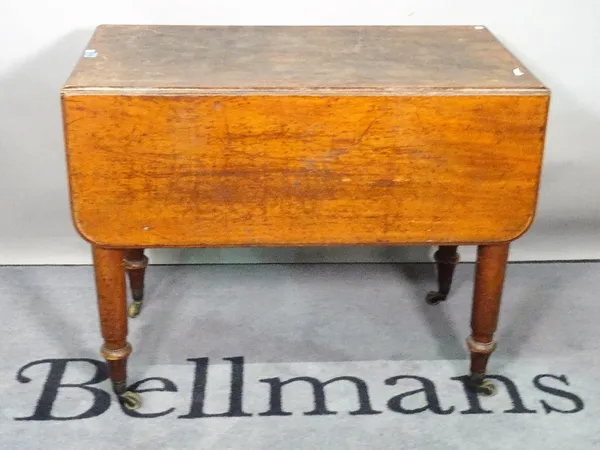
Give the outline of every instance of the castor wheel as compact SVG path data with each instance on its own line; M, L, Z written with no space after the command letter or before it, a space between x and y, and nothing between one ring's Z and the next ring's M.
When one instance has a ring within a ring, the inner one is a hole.
M131 304L128 309L128 314L130 318L134 318L138 316L140 314L142 307L142 301L138 301L134 300Z
M490 380L486 379L476 386L475 385L475 389L478 394L482 394L483 396L490 397L496 395L497 391L496 385Z
M426 298L426 303L432 305L434 305L446 300L448 295L447 293L444 293L436 291L432 291L430 292L429 292Z
M127 409L132 410L136 410L140 408L142 404L141 396L137 393L131 391L127 391L119 396L119 400L122 405Z

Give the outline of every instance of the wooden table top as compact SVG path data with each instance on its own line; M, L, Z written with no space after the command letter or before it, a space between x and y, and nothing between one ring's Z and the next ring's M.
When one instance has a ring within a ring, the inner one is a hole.
M132 94L136 95L173 94L216 95L230 94L365 95L464 94L547 95L545 87L485 28L472 26L350 26L322 27L260 26L255 27L231 26L105 25L98 27L63 89L64 95L99 94Z

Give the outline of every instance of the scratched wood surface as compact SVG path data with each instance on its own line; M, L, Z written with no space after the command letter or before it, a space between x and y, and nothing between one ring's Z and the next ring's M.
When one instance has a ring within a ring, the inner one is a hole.
M279 245L477 243L502 242L517 238L531 223L536 203L548 102L548 96L501 96L282 96L177 96L67 95L63 100L72 207L76 227L87 240L100 245L118 247L258 246Z
M511 94L519 94L528 89L544 94L543 86L486 28L473 26L367 27L255 27L223 26L219 27L150 25L144 26L106 25L98 28L65 86L65 95L86 92L166 94L170 92L216 94L232 92L257 93L310 93L333 92L401 94L411 91L425 90L434 95L444 91L468 91L479 93L502 89Z

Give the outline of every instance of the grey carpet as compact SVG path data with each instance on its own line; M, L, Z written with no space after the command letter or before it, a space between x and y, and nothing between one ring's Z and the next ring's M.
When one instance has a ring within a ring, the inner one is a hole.
M87 413L95 396L80 387L56 387L60 384L87 382L96 374L100 340L91 267L0 267L0 449L305 449L600 449L600 300L600 263L510 264L498 334L499 346L490 363L490 373L503 376L515 385L511 392L501 381L499 394L476 403L465 394L459 377L469 368L463 339L468 336L473 264L459 266L453 292L447 303L429 307L422 299L435 282L431 265L350 265L150 266L147 276L147 305L140 318L130 321L130 341L135 349L130 361L130 382L159 377L143 383L138 389L163 389L144 393L143 418L127 415L114 400L106 411L103 400L110 384L105 380L89 386L101 391L89 418L61 420ZM236 405L230 391L231 357L244 358L242 406ZM327 384L316 398L308 378L281 386L281 406L277 400L278 383L296 377L311 377L322 382L339 377L350 377ZM227 412L231 400L240 417L199 417ZM208 358L207 381L202 406L202 358Z

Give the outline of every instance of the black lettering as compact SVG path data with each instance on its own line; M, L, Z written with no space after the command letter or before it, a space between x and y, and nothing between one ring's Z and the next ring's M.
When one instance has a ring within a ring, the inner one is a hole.
M377 411L372 408L369 397L368 387L365 381L359 378L350 376L343 376L334 378L323 383L314 377L296 377L282 382L279 378L260 379L260 382L268 383L270 386L270 407L268 411L259 414L259 416L289 416L293 413L283 411L282 406L282 387L291 383L298 381L303 381L308 383L313 387L314 409L303 414L308 416L317 415L333 415L338 413L328 410L326 405L325 386L338 381L347 381L352 382L356 386L359 405L358 409L349 413L351 415L370 415L381 414L381 411Z
M469 381L470 377L467 375L462 375L464 376L450 378L453 380L460 381L462 384L463 389L469 403L469 409L459 412L462 414L491 414L494 412L490 410L483 409L480 402L479 395L475 392L469 387Z
M521 397L516 385L513 381L506 377L498 375L488 375L487 378L499 381L503 383L506 388L514 408L507 410L503 411L504 413L519 414L534 414L537 412L535 410L526 408Z
M96 360L81 358L71 359L47 359L30 362L19 370L16 379L21 383L28 383L32 380L23 374L31 367L48 363L50 368L34 412L30 417L14 418L19 421L42 421L55 420L59 421L83 419L99 416L109 409L111 401L111 397L109 393L101 389L90 386L104 381L108 378L104 363ZM52 409L61 388L76 388L92 393L93 401L87 411L75 416L57 417L52 415ZM68 365L73 362L83 362L91 364L96 369L92 378L88 381L77 383L61 383Z
M506 389L512 402L513 408L503 411L504 413L519 414L536 414L535 410L527 408L524 404L517 387L513 381L506 377L499 375L487 375L486 378L496 380L502 382ZM469 376L464 376L451 378L455 380L461 381L470 406L469 410L461 411L461 414L488 414L493 413L493 411L482 409L480 401L480 396L469 387Z
M423 412L429 410L436 414L443 415L451 414L454 410L453 406L445 410L441 407L439 399L435 388L435 384L427 378L416 376L403 375L401 376L392 377L385 380L385 385L393 386L397 384L398 380L409 379L419 381L423 386L422 388L414 390L392 397L388 402L388 408L395 412L405 414L414 414ZM426 404L421 407L413 409L407 409L402 406L402 402L404 398L420 393L425 394L425 398Z
M540 374L534 378L533 383L535 387L544 392L572 401L574 405L574 408L568 410L560 409L550 405L546 401L542 400L540 402L547 414L553 412L557 412L565 414L577 413L584 409L584 403L582 399L576 395L570 392L548 386L541 383L542 378L550 378L561 381L564 384L568 386L570 385L566 376L564 375L557 376L549 374Z
M152 377L150 378L144 379L137 382L128 387L128 390L139 393L156 392L177 392L177 387L171 380L159 377ZM165 416L174 411L174 408L170 408L164 411L156 413L142 413L124 408L121 409L128 415L137 418L152 418ZM163 384L161 388L154 388L138 389L141 385L150 381L158 381Z
M231 362L232 367L230 387L229 409L226 413L210 414L204 412L204 404L206 396L206 390L209 360L208 358L193 358L187 360L196 363L191 406L190 411L185 415L178 417L189 419L195 418L216 417L249 417L253 415L243 412L243 405L244 359L243 357L232 357L223 359Z

